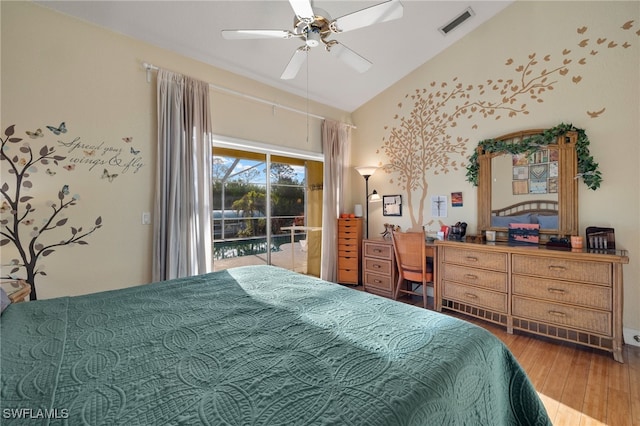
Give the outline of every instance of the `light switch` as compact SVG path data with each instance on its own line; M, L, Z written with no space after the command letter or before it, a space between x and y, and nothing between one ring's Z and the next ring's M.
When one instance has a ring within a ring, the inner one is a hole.
M150 225L151 223L151 216L150 212L143 212L142 215L142 224L145 225Z

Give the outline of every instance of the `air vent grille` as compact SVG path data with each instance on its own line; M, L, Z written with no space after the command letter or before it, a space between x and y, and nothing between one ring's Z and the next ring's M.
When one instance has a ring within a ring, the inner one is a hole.
M469 6L464 12L442 27L438 30L444 35L446 35L464 22L471 17L475 15L473 11Z

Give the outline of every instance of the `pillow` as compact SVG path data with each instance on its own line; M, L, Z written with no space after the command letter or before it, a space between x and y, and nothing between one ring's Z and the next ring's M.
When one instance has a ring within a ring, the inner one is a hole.
M511 223L531 223L531 213L515 216L492 216L491 221L491 226L496 227L507 227Z
M541 229L558 229L558 216L556 215L550 215L548 216L538 216L537 219Z
M0 314L9 306L11 302L9 298L4 289L0 287Z

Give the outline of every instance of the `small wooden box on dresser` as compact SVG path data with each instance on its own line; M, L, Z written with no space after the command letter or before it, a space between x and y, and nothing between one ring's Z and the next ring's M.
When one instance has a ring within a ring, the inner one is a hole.
M392 241L379 238L375 239L367 239L363 240L363 265L362 282L365 291L389 298L393 298L396 283L398 279L398 274Z
M623 264L629 263L624 250L601 252L584 250L574 251L553 250L542 246L533 247L513 246L498 243L478 244L444 241L438 241L438 247L440 296L442 308L459 312L506 326L510 334L515 329L612 352L616 361L623 362L622 353Z
M355 285L359 285L361 258L361 247L363 223L362 218L338 218L338 246L337 269L337 279L338 283Z

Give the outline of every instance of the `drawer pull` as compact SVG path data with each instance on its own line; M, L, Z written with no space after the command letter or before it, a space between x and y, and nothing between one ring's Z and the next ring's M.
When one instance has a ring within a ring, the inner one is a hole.
M552 288L548 288L548 292L550 293L563 295L567 292L566 291L562 289Z
M465 293L465 296L471 299L477 299L478 297L477 295L470 293Z
M380 284L382 283L382 281L378 279L374 279L373 281L375 282L373 283Z
M466 260L470 262L477 262L479 258L471 256L466 256Z
M558 317L566 317L566 314L562 312L550 310L549 312L548 310L549 315L550 315Z
M547 268L551 271L566 271L566 268L563 266L557 266L551 265Z
M471 274L465 274L464 277L468 279L475 280L479 279L478 278L478 276Z
M373 249L373 252L376 253L382 253L382 250L380 249Z
M381 267L381 265L377 264L373 264L372 267L376 269L380 269Z

